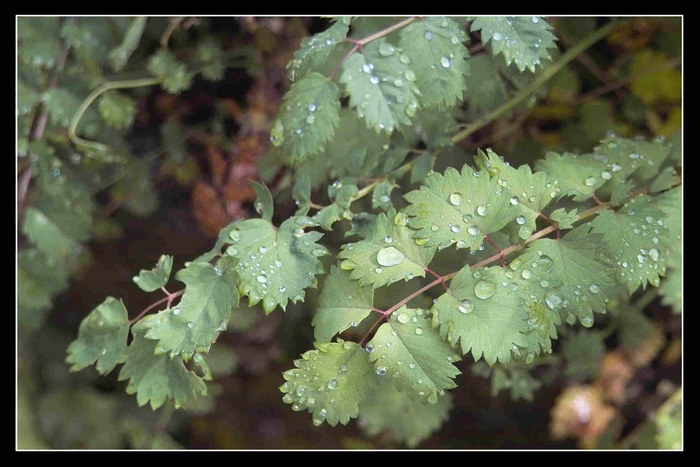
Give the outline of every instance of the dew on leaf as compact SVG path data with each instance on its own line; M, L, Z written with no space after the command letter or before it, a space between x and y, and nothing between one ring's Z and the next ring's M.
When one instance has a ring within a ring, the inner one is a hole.
M495 294L496 289L496 285L494 283L483 280L480 280L475 286L474 290L474 294L479 298L483 300L487 299L491 297Z
M458 305L458 309L461 313L466 314L470 313L472 312L474 307L473 306L472 302L469 300L465 299Z
M403 261L405 257L403 253L394 247L393 246L383 248L378 252L377 257L377 262L381 265L387 267L394 266L399 264Z

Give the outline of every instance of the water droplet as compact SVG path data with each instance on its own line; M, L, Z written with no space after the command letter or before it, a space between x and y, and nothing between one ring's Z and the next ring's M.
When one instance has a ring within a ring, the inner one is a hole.
M329 380L327 384L327 389L330 390L337 388L338 384L338 382L336 378L333 378Z
M386 368L384 367L377 367L376 370L376 374L380 376L382 376L386 374Z
M526 221L525 217L523 216L520 216L516 217L516 222L521 225L523 225Z
M648 252L649 256L654 262L658 261L659 257L659 253L657 249L653 249Z
M256 279L258 283L265 283L267 282L267 278L266 277L262 275L258 275Z
M483 205L479 205L476 210L477 214L482 217L486 215L488 210L487 211L487 207Z
M465 299L458 305L458 309L461 313L466 314L471 313L473 310L473 305L471 301L466 299Z
M587 177L585 180L585 185L588 186L592 186L596 183L596 179L593 177Z
M593 293L597 293L600 291L600 287L596 284L591 284L589 288L590 292Z
M463 199L463 196L459 193L452 193L449 198L449 200L451 204L456 206L461 204Z
M493 40L498 41L500 41L502 38L502 34L497 32L493 34Z
M550 290L546 293L545 297L545 301L548 307L553 310L557 310L560 309L563 303L562 298L555 292Z
M389 43L384 41L380 43L379 50L380 55L385 56L389 56L393 55L396 51L395 47Z
M400 323L405 324L409 321L409 317L408 314L404 313L400 313L397 318L397 319Z
M396 225L406 225L408 222L408 217L405 213L404 211L400 211L400 212L396 214L394 221Z
M374 84L378 84L380 80L378 79L380 78L375 75L372 75L369 79L370 83Z
M393 247L385 247L380 250L377 255L377 262L381 265L387 267L394 266L400 264L403 260L405 256L402 252Z
M414 332L418 335L422 335L423 333L423 329L421 327L417 327Z
M494 283L482 280L475 285L474 293L477 297L484 300L489 298L494 295L496 290L496 286Z
M448 57L443 56L440 60L440 63L443 68L449 68L451 64L451 62Z
M519 204L519 201L517 196L514 196L510 198L510 203L515 206Z

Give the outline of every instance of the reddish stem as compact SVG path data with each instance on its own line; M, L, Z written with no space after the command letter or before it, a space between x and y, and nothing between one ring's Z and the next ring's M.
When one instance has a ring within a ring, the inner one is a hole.
M162 287L167 296L153 303L139 313L136 317L129 321L129 325L133 324L137 321L149 311L154 308L167 301L166 309L170 308L170 306L173 300L184 293L186 289L182 289L178 291L173 293L169 293Z
M504 260L504 256L502 250L495 245L490 239L488 236L484 236L485 239L491 246L497 250L503 268L507 267Z

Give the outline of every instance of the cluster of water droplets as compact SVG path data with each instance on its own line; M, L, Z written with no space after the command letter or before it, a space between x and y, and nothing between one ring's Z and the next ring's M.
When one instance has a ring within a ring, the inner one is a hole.
M330 410L334 410L340 404L336 399L336 395L345 383L345 379L350 367L345 363L341 363L334 374L329 374L327 364L322 363L322 355L317 351L309 351L302 354L302 359L294 362L298 368L284 372L285 382L279 389L285 393L283 400L286 404L291 404L293 410L298 411L306 409L313 414L312 421L317 426L324 422ZM342 345L343 351L351 350L356 344L340 341L336 344L330 345ZM319 346L320 352L324 352L331 347ZM334 353L340 351L334 349Z

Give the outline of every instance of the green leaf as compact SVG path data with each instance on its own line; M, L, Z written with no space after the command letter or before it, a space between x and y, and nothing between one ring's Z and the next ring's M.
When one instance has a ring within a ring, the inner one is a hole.
M68 273L53 257L47 256L35 248L21 248L17 254L17 266L18 274L21 270L25 280L33 282L47 293L52 295L60 292L64 290L68 287ZM18 300L23 298L23 295L18 293ZM23 282L18 280L18 286Z
M545 172L557 182L557 186L560 190L557 197L572 196L573 201L580 202L589 199L599 187L612 177L612 171L607 169L603 161L590 155L579 156L571 153L558 154L554 152L548 152L544 159L539 159L534 166L538 169Z
M307 217L290 217L277 229L268 221L261 219L247 219L239 223L231 233L229 242L234 243L224 253L236 259L235 269L238 274L238 288L242 295L248 295L250 306L262 301L262 308L269 314L278 304L285 309L289 300L295 303L304 299L306 288L316 286L317 282L316 275L325 272L318 257L329 254L326 248L316 243L324 235L316 231L304 232L304 227L317 224Z
M78 371L96 363L96 370L103 375L109 373L117 364L126 349L129 329L128 313L121 299L116 299L108 296L99 306L92 310L90 314L82 320L79 329L78 338L69 345L67 352L66 362L72 365L70 371Z
M564 208L560 208L550 213L549 217L552 221L557 222L558 229L564 230L573 228L573 224L579 220L576 208L571 210L567 212Z
M296 179L292 191L292 197L298 207L295 216L306 216L311 206L311 182L308 173L302 172Z
M233 307L238 306L238 295L235 288L236 278L229 260L219 262L216 267L208 263L192 262L184 269L177 272L176 279L186 284L185 292L179 303L174 307L144 318L145 325L148 329L144 337L159 341L155 351L159 354L169 353L171 359L178 355L185 360L189 360L195 352L207 352L211 344L226 327Z
M502 267L478 268L473 274L468 266L464 266L457 274L450 283L449 291L438 298L432 309L434 326L439 326L440 334L453 345L460 343L462 355L470 351L477 362L482 356L490 366L497 361L505 364L511 361L514 346L527 347L527 340L525 335L529 330L527 322L528 315L522 304L522 294L509 286L510 281Z
M437 329L432 327L428 311L420 309L410 309L404 306L392 313L388 321L380 326L373 338L367 345L367 350L371 349L370 360L375 365L375 371L378 375L387 377L400 392L405 392L409 398L423 402L437 403L439 395L444 395L444 390L457 387L453 380L460 372L452 363L460 360L460 356L440 335Z
M501 229L517 215L519 209L509 201L511 197L507 187L502 186L495 177L491 178L487 172L476 173L470 166L464 165L461 172L449 166L444 174L434 173L425 178L421 187L404 195L405 199L412 203L405 210L406 214L412 217L409 221L408 226L418 230L414 236L418 239L425 239L427 246L437 246L440 250L456 243L458 248L469 248L473 251L478 251L483 243L484 236Z
M502 52L507 64L515 63L521 72L528 68L533 73L538 65L542 66L541 61L552 59L547 49L554 48L556 37L549 31L553 28L539 16L482 16L476 18L471 25L471 31L481 31L481 39L484 44L489 44L494 56Z
M347 35L349 28L349 23L342 21L337 21L326 30L315 34L310 37L303 38L299 47L294 53L293 58L286 64L287 74L288 78L293 81L306 75L307 72L314 69L323 63L338 44L343 41Z
M529 244L527 249L517 258L510 263L509 267L515 275L522 277L529 285L524 284L520 287L529 294L534 294L551 309L565 313L572 313L586 326L590 327L593 323L593 313L605 313L608 299L606 292L614 283L608 272L610 265L602 236L591 232L591 225L582 225L558 240L546 239L539 239Z
M273 196L265 184L253 180L250 183L252 188L256 194L255 208L258 213L261 214L261 218L269 222L273 219L274 207Z
M469 73L466 77L466 90L464 98L472 107L478 110L486 110L493 109L504 103L508 97L507 91L493 59L488 54L481 54L470 57L467 62L469 69Z
M400 30L399 35L399 45L410 60L410 66L416 77L416 83L421 92L421 101L424 107L436 106L443 107L450 107L455 105L457 101L462 99L462 94L466 87L465 76L468 71L468 64L466 60L469 55L468 51L463 42L467 40L467 34L462 26L449 18L437 16L428 16L419 21L415 21Z
M429 175L429 174L433 169L435 159L431 153L424 153L416 158L413 162L411 169L410 178L410 182L413 183L419 182Z
M293 84L284 97L280 112L275 122L271 135L272 145L279 146L295 163L322 151L327 142L333 138L339 122L340 100L340 91L336 84L317 72L310 72L301 79Z
M396 127L411 125L411 119L417 112L419 105L417 98L419 91L415 84L416 74L401 59L397 49L383 38L364 45L364 52L351 55L342 65L343 71L340 78L350 96L350 104L365 121L367 128L373 128L377 133L382 132L391 133Z
M382 381L372 397L365 400L361 406L359 417L360 425L365 433L370 436L376 436L386 432L395 442L405 443L409 448L413 448L440 428L447 421L452 404L452 396L448 393L438 399L437 404L425 404L409 399L406 393L400 393L387 381Z
M172 52L161 48L149 59L147 66L149 72L156 77L161 79L161 85L163 89L170 93L178 93L189 88L192 84L193 74L187 70L186 65L178 61L175 57Z
M510 188L511 196L508 201L518 208L518 215L515 220L518 225L518 234L521 239L527 239L536 229L536 219L545 207L556 197L559 192L556 181L554 181L544 172L533 173L528 165L522 165L516 170L500 159L500 157L488 148L486 152L479 151L476 158L477 165L489 173L492 178L497 178L499 185Z
M350 273L341 269L336 266L332 266L329 274L325 280L318 301L318 307L311 323L314 328L314 339L318 342L330 342L335 335L351 327L356 326L371 313L373 306L373 288L361 286L359 282L351 279Z
M132 328L133 340L118 362L124 364L119 374L118 381L129 380L126 390L127 394L136 394L138 406L142 406L150 402L150 406L154 410L162 406L166 399L173 399L175 408L195 404L198 394L207 395L207 388L205 382L197 375L187 370L180 358L172 359L166 355L155 353L157 342L144 337L145 328L142 322L138 322Z
M347 424L350 419L358 416L360 404L368 397L378 382L378 377L373 371L368 359L368 353L354 342L335 342L333 343L314 343L316 349L305 352L300 359L294 361L295 369L287 370L282 374L286 382L279 388L284 394L283 401L288 404L292 404L292 408L297 411L306 409L313 414L314 425L320 425L325 421L330 425Z
M605 164L605 168L612 176L600 190L604 194L614 193L618 186L629 181L628 177L636 181L643 181L648 180L656 176L662 163L669 155L671 151L671 146L664 143L660 140L649 141L628 139L615 136L609 136L603 140L594 149L594 158L601 161ZM627 189L623 191L626 196Z
M226 71L226 57L219 44L212 37L207 37L198 44L196 54L196 58L202 63L201 68L201 72L203 77L210 81L219 81L223 79Z
M628 202L619 211L607 210L601 211L591 223L593 232L600 233L610 258L616 266L615 274L617 282L626 285L630 294L641 286L645 289L647 282L658 287L661 277L665 274L666 260L675 245L673 234L665 223L667 215L654 205L652 198L645 195L640 195Z
M516 401L521 400L532 401L534 398L534 392L538 390L543 384L524 368L503 367L496 365L493 369L491 376L491 393L494 397L502 390L510 390L512 400Z
M375 209L379 208L384 211L388 211L392 207L391 200L391 192L393 188L397 186L392 180L386 180L376 185L372 193L372 208Z
M351 270L351 279L359 280L362 285L371 285L374 289L403 279L407 281L416 276L425 277L425 268L431 261L435 252L435 248L421 245L412 238L414 232L405 225L405 216L391 209L387 214L382 213L378 214L370 231L364 240L357 242L343 245L338 257L342 259L341 268L347 270Z
M78 243L77 239L73 238L68 232L64 231L64 226L60 225L53 219L49 218L45 212L32 206L28 206L25 210L24 214L24 218L21 229L23 234L27 236L38 249L48 256L60 258L65 258L76 247Z
M144 292L152 292L164 286L168 282L173 262L173 257L168 255L161 255L155 267L150 270L141 270L138 276L133 276L133 280Z
M217 237L214 247L209 251L201 255L194 260L194 262L208 262L217 256L221 255L221 250L224 245L230 241L230 234L236 227L241 220L237 220L230 223L225 227L221 229Z
M103 94L98 100L97 104L100 114L107 124L112 127L118 129L124 129L132 124L136 111L134 100L122 93L115 91L110 91Z

